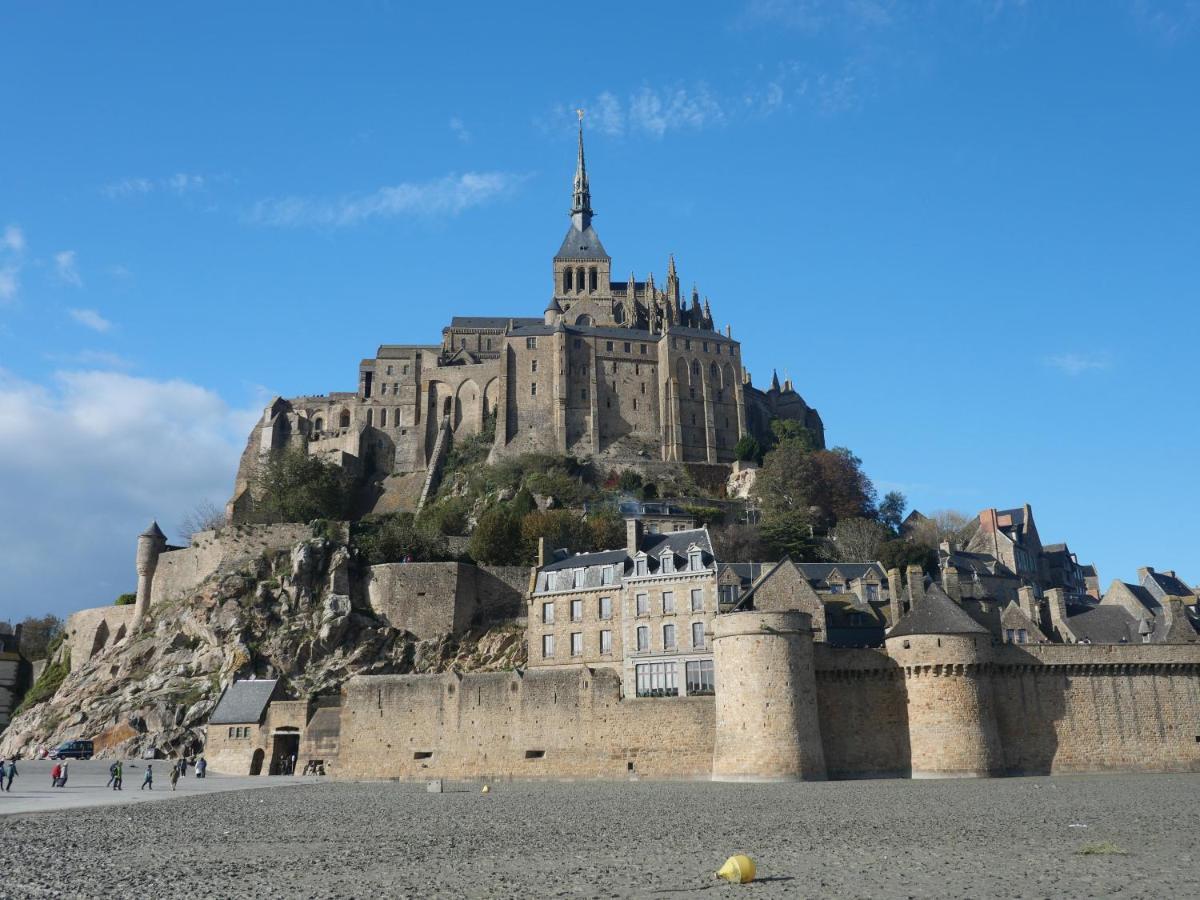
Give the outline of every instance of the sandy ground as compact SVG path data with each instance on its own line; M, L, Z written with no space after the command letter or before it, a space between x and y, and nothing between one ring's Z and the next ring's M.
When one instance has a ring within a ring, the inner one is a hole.
M308 782L281 790L232 791L155 803L3 817L4 863L0 886L2 896L307 897L447 896L544 897L683 896L724 897L1191 897L1200 896L1200 776L1091 776L970 781L874 781L779 785L684 783L500 783L484 796L475 785L447 785L447 793L431 794L421 784ZM734 851L756 858L761 882L738 886L713 881L711 873Z

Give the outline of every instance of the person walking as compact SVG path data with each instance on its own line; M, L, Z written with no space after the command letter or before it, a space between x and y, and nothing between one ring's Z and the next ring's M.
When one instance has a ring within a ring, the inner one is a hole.
M197 761L196 766L196 777L202 779L206 777L207 762L202 755Z
M180 766L178 763L172 766L170 777L171 790L175 792L180 775Z
M114 765L115 767L115 771L113 779L113 790L118 791L122 790L123 770L123 766L122 762L118 760Z
M51 786L56 788L59 778L61 777L62 765L56 762L51 771L51 775L52 781Z
M4 785L5 792L10 792L12 784L13 778L18 775L16 764L16 758L14 757L8 761L7 779Z
M115 762L109 765L109 779L105 786L107 788L112 785L116 777L117 767L117 763Z
M63 762L62 769L59 781L59 787L66 787L68 780L69 762Z
M148 789L153 790L153 779L152 766L151 764L147 764L142 784L140 790Z

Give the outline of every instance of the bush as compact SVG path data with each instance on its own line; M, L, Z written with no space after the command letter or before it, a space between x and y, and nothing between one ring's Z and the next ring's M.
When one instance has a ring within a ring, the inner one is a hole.
M763 450L759 442L753 435L746 433L740 438L735 446L734 451L735 458L740 461L761 463L763 454Z
M13 714L15 716L53 697L67 676L70 672L70 654L67 650L60 661L51 663L46 666L38 680L29 690L20 704Z
M447 550L444 539L424 518L418 520L408 511L365 519L353 526L351 537L352 543L371 565L409 561L424 562L448 559Z
M251 486L256 518L268 522L308 522L314 519L343 520L351 516L356 486L355 480L346 470L296 448L273 451L255 474Z
M532 560L536 558L539 539L544 539L548 552L562 548L572 553L593 549L593 535L588 523L575 512L568 510L540 510L529 513L520 521L520 530L525 560Z
M721 509L716 507L689 505L684 509L693 519L695 523L695 527L704 527L711 526L722 523L725 517L725 512Z
M471 557L478 563L494 565L516 565L529 563L529 558L523 555L523 545L520 521L506 507L500 506L488 510L481 517L469 541L468 550Z
M625 522L616 509L606 507L589 514L587 524L591 534L591 550L603 550L618 549L625 546L626 538L626 529Z
M136 593L122 593L115 598L114 605L117 606L134 605L136 602Z
M434 505L423 511L421 518L429 523L430 527L443 535L464 535L467 530L467 518L469 507L467 500L462 497L450 497L439 501Z
M621 472L617 480L617 488L622 492L634 494L640 494L644 481L643 477L639 471L628 469Z

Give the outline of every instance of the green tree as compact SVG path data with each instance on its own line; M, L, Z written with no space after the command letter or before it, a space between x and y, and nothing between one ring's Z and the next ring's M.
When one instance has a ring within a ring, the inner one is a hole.
M644 481L642 474L636 470L632 469L626 469L621 472L617 481L617 487L621 492L640 495L643 487Z
M118 595L114 602L116 606L132 605L136 603L136 593L123 593Z
M616 510L610 507L604 507L589 514L587 524L590 531L590 549L597 550L619 549L625 546L626 540L626 528L624 520Z
M447 559L447 550L444 539L433 522L424 518L418 519L410 512L400 512L365 519L354 524L352 531L352 542L370 565L411 561L421 562Z
M544 539L548 553L559 548L573 553L592 549L592 532L587 523L575 511L559 509L555 510L537 510L526 515L520 522L520 530L524 559L533 560L536 556L539 540Z
M20 653L30 660L45 659L61 640L64 634L65 622L51 613L41 617L26 617L20 624L22 628L20 646Z
M791 441L799 442L808 450L813 450L818 447L813 433L800 422L789 419L773 419L770 423L770 430L775 444L780 444Z
M847 518L863 518L872 519L876 517L876 491L871 481L862 469L861 460L845 448L835 448L829 451L817 451L811 454L816 471L811 497L813 504L820 508L826 521L831 524Z
M345 469L308 454L297 447L272 452L254 475L251 487L257 516L266 522L307 522L318 518L343 520L351 516L356 482Z
M810 518L804 511L790 511L776 514L769 519L764 518L759 532L770 559L779 559L786 555L790 555L794 561L812 561L819 557L819 542Z
M531 561L524 555L521 527L521 522L505 506L497 506L486 511L481 517L469 540L468 551L472 559L479 563L495 565L519 565Z
M885 496L883 500L879 505L879 521L895 534L899 533L907 503L905 495L898 491L890 491Z
M441 500L423 512L421 518L428 521L431 527L444 535L464 535L467 530L467 516L469 508L468 502L462 497L452 496Z
M885 569L897 568L903 571L910 565L920 565L926 572L933 572L936 567L936 553L928 547L905 539L892 539L881 544L878 551L878 560Z
M522 518L538 509L537 504L531 492L527 488L522 488L515 496L508 506L515 516Z

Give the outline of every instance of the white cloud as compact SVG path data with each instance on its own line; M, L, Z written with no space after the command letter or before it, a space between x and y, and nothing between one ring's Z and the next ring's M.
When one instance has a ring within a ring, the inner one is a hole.
M76 252L71 250L57 252L54 257L55 269L58 277L62 282L75 287L82 287L83 283L78 271L76 259Z
M176 173L165 177L126 177L103 186L100 192L111 199L115 199L148 194L158 191L165 191L181 195L202 189L207 185L209 179L205 176L191 173Z
M132 552L136 535L155 517L169 532L200 499L223 502L230 493L239 455L261 408L233 409L212 391L184 381L147 379L109 371L58 371L47 385L29 382L0 369L0 478L9 515L0 517L0 570L5 573L3 592L5 614L21 615L51 611L61 615L85 606L104 605L133 584Z
M1069 352L1050 356L1045 360L1045 364L1060 371L1069 376L1075 377L1090 371L1106 369L1111 365L1107 357L1097 355Z
M69 309L69 314L77 323L85 327L100 333L104 333L110 331L112 327L112 323L103 317L99 312L89 309Z
M399 216L453 216L512 192L524 181L526 176L501 172L469 172L461 175L449 175L428 182L408 182L381 188L368 194L334 199L322 199L294 196L259 201L247 214L247 220L253 223L276 226L315 226L338 227L355 225L372 218L391 218Z
M8 225L5 229L2 237L0 237L0 247L18 254L24 251L25 247L25 238L22 229L14 225Z
M0 303L7 303L15 299L19 290L19 267L15 265L0 267Z
M728 101L718 97L704 83L692 87L678 86L667 88L642 86L623 100L611 91L603 91L593 101L577 106L585 111L585 126L610 136L621 136L627 133L647 135L658 138L672 130L697 130L724 123L727 117L726 108ZM570 112L570 119L574 121L576 105L564 105L559 108L558 115L564 119Z
M461 118L454 116L449 121L449 128L459 141L463 143L469 143L472 137L471 133L466 127Z
M1188 0L1181 2L1174 0L1131 0L1130 11L1138 27L1156 37L1166 44L1172 44L1190 37L1200 29L1200 0Z

